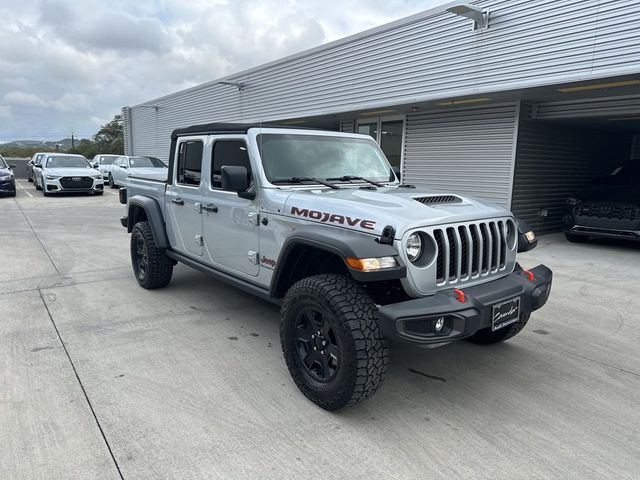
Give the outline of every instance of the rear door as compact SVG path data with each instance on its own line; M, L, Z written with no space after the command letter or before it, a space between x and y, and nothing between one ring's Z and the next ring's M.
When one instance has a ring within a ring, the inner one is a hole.
M203 256L202 219L202 193L203 189L202 174L202 164L207 141L205 137L186 137L177 139L177 143L171 182L167 184L165 199L165 209L167 217L167 227L169 239L172 248L177 251L195 256Z
M249 178L252 178L252 170L246 140L242 137L214 138L211 148L211 160L208 172L208 183L203 200L203 228L207 255L213 263L241 273L256 276L259 272L259 264L258 253L259 245L258 208L256 200L240 198L236 192L223 191L221 183L221 170L223 166L243 166L247 168Z

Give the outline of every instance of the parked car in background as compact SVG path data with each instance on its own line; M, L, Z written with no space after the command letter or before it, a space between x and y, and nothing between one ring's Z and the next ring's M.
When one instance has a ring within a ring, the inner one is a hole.
M15 167L15 165L9 165L0 154L0 195L14 197L16 194L16 187L14 174L13 170Z
M42 190L44 196L54 193L69 192L84 192L99 195L103 194L104 183L102 178L102 174L92 167L87 159L81 155L57 153L50 153L45 155L40 165L34 163L34 184L37 190Z
M132 176L164 181L167 177L168 168L161 160L155 157L147 156L125 156L118 157L112 166L108 177L109 185L113 188L120 186L126 186L128 177Z
M590 237L611 238L640 241L640 161L626 163L616 168L607 176L601 179L598 184L581 191L573 197L567 199L564 221L564 230L566 238L571 242L587 242Z
M98 154L93 157L91 164L93 167L98 169L98 171L102 173L104 182L108 181L109 177L109 173L115 160L119 157L119 155L107 154Z
M42 159L46 154L46 152L37 152L32 156L31 160L27 163L26 170L27 179L29 182L33 182L33 165L36 163L40 163Z

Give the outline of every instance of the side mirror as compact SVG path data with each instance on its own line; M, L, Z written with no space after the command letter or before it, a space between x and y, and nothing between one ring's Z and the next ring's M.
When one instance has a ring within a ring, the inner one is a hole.
M120 165L120 168L127 169L128 169L128 167L124 165Z
M246 191L249 186L248 179L248 173L246 167L240 166L223 166L221 170L221 178L222 190L229 191L240 193Z
M94 164L93 166L92 164L92 168L97 169L99 168L99 165L98 164Z
M397 166L393 166L392 169L397 178L401 181L401 172L399 167Z

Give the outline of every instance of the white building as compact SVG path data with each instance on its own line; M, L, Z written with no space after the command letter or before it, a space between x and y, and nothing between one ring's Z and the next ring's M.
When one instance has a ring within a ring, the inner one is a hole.
M125 124L125 149L127 154L150 154L167 160L172 129L208 122L264 122L362 132L374 136L393 164L401 166L404 182L441 188L488 198L509 207L540 232L558 230L565 198L624 161L640 158L640 94L640 2L636 0L481 0L470 3L483 12L478 22L463 16L458 1L325 45L221 79L123 109Z

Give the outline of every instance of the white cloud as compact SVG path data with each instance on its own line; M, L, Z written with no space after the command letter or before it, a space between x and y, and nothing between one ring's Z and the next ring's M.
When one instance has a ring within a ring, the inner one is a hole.
M3 18L0 24L0 104L0 141L21 138L53 138L74 132L89 135L98 129L95 121L109 119L125 105L131 105L251 67L442 4L446 0L368 0L196 0L141 0L134 2L127 0L85 0L78 2L67 0L3 0Z

